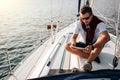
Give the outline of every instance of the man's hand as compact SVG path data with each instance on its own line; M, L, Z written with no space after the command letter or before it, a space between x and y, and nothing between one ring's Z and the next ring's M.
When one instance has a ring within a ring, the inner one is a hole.
M78 36L78 34L73 34L70 41L71 45L72 46L76 46L76 40Z
M84 52L88 54L90 54L92 50L92 45L89 45L83 49L83 53Z
M71 42L71 46L76 46L76 42Z

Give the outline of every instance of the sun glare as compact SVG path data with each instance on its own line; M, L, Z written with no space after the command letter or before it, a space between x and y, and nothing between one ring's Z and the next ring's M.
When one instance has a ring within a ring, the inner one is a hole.
M9 8L13 6L15 0L0 0L0 9L5 9Z

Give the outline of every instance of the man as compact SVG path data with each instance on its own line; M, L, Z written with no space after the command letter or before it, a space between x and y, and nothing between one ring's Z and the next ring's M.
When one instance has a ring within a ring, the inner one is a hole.
M92 67L92 61L94 61L94 60L98 62L99 64L100 62L98 56L104 46L110 39L110 37L106 29L105 25L102 20L98 19L92 12L92 9L91 8L87 6L83 6L80 11L80 20L75 23L75 29L72 36L70 40L70 42L69 42L65 45L65 49L70 52L81 57L86 58L86 63L83 67L83 70L86 71L91 71ZM80 34L81 41L76 43L76 40L79 34ZM78 47L82 47L82 49L80 49L74 48L74 46Z

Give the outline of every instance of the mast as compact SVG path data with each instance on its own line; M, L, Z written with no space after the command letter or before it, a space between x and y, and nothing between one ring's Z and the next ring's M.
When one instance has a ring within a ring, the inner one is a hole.
M86 6L90 6L89 1L90 0L86 0L85 4Z
M78 0L78 15L80 11L81 1L82 0Z
M81 15L79 14L80 12L81 0L78 0L78 12L76 16L79 17Z

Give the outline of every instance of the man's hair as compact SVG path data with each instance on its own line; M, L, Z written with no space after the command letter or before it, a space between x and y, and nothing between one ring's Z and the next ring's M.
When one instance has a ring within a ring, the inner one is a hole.
M91 16L92 12L92 9L91 8L87 6L83 6L80 11L81 14L89 13Z

